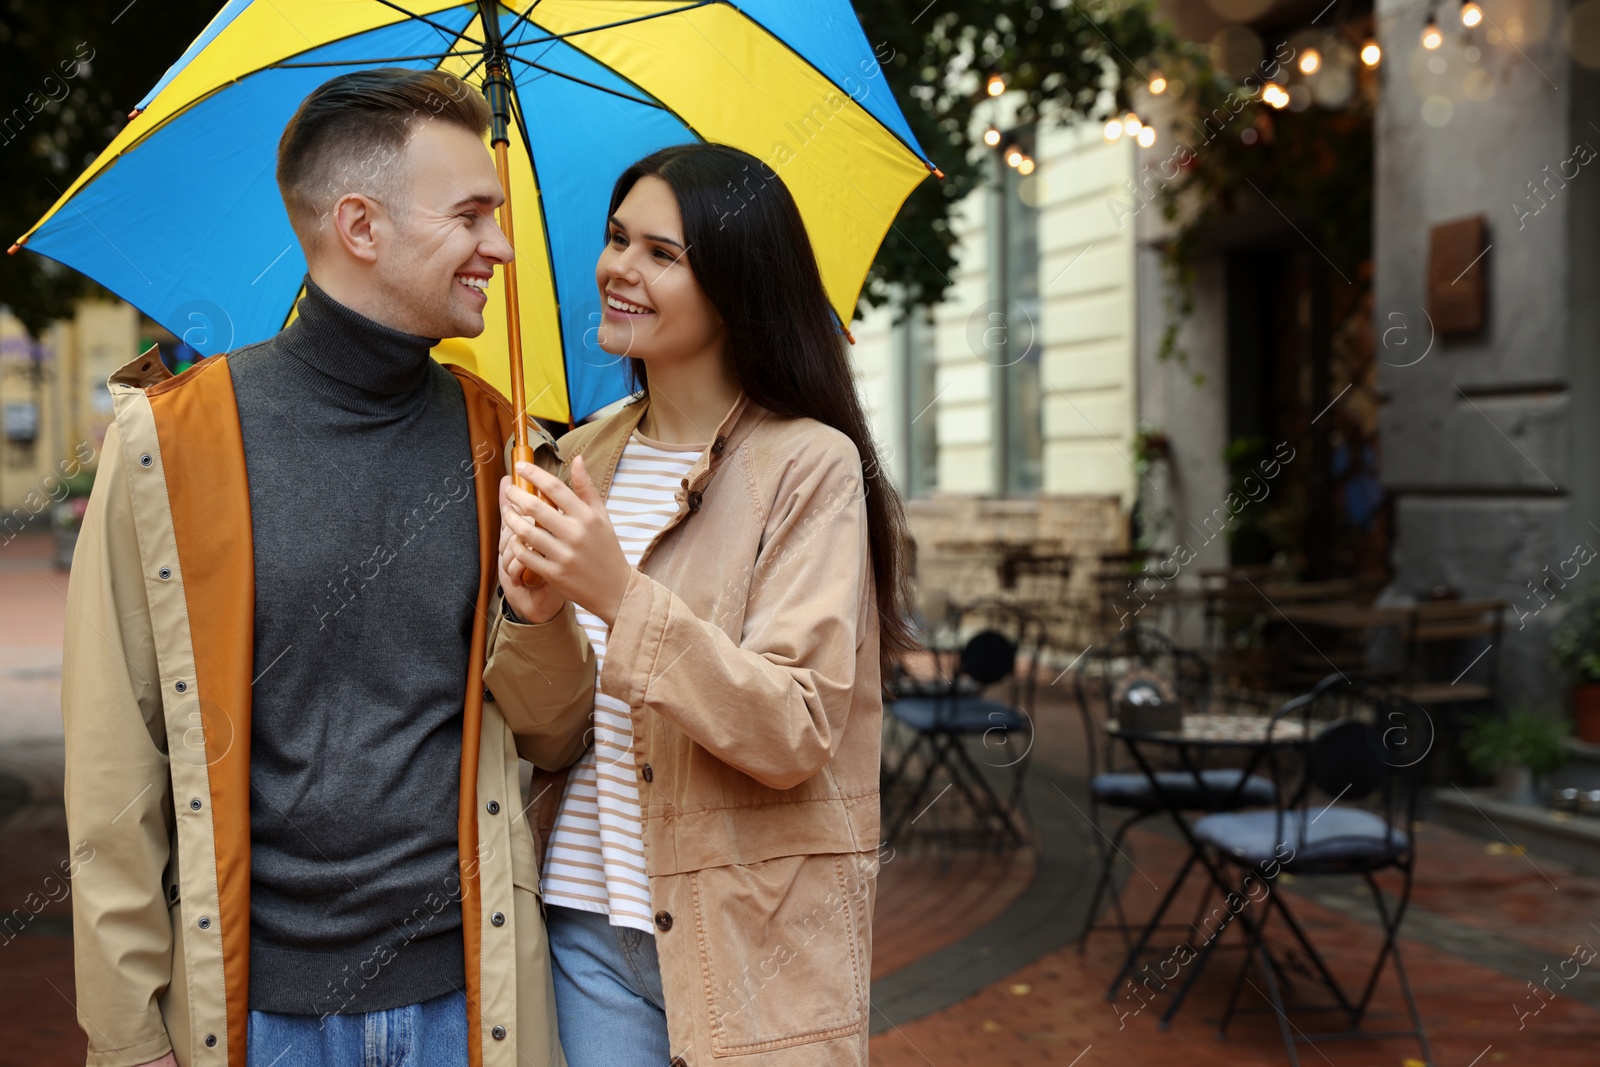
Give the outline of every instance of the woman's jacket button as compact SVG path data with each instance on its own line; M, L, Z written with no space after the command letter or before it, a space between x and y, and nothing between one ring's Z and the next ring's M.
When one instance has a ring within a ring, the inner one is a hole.
M674 1057L668 1067L688 1067L687 1061L686 1061L681 1057Z
M641 773L644 781L648 783L653 782L653 769L651 765L647 763L642 766Z
M654 917L655 925L663 932L670 930L673 924L673 919L670 913L663 910L656 913Z
M215 1047L217 1044L217 1039L215 1035L208 1035L205 1039L205 1043L207 1047Z
M486 809L490 815L498 814L500 810L500 806L497 801L491 800L486 805Z
M717 437L711 447L712 454L721 455L725 449L727 437L724 435Z
M503 926L505 922L505 917L502 912L496 911L491 916L491 924L497 927Z
M701 504L702 494L699 490L689 492L687 497L689 509L692 512L697 511Z
M491 1033L492 1037L496 1040L504 1040L507 1034L505 1027L498 1025L492 1028Z

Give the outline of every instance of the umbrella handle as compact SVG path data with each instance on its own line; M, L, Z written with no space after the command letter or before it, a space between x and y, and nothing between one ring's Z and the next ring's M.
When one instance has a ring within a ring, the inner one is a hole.
M515 472L516 463L534 463L534 452L531 446L525 443L526 435L525 423L519 422L517 437L523 440L513 445L511 452L513 468L513 482L518 488L530 493L543 500L543 495L533 488L530 482ZM544 579L525 571L518 577L519 584L531 589L540 587L546 584Z

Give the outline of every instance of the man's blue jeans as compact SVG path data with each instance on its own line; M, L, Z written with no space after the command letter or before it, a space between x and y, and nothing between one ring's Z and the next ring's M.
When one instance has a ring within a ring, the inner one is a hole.
M249 1011L248 1067L467 1067L469 1053L465 994L457 992L399 1008L364 1013L334 1014L325 1017Z
M666 1067L670 1057L662 984L655 937L650 932L611 926L607 915L552 905L546 910L560 1038L569 1067Z

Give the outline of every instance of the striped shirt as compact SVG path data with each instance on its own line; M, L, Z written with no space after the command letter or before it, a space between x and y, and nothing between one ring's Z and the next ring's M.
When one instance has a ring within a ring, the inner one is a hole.
M597 677L593 724L593 743L571 773L553 829L543 871L542 890L545 903L609 915L611 925L654 931L642 842L641 810L633 754L630 712L627 704L601 691ZM677 493L706 445L664 445L635 433L626 444L607 494L607 512L629 564L636 566L644 551L678 511ZM603 668L609 629L599 618L578 606L575 612L593 647L598 670Z

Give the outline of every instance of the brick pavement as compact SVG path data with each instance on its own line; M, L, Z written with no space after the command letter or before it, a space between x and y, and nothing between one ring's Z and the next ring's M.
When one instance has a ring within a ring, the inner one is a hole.
M1405 963L1439 1067L1520 1063L1535 1067L1576 1067L1600 1062L1600 1009L1571 996L1552 996L1538 1014L1520 1019L1513 1006L1533 1010L1526 981L1541 979L1540 960L1557 967L1578 940L1600 947L1600 934L1584 937L1600 882L1540 860L1538 866L1562 888L1557 892L1518 854L1449 830L1424 826L1417 903L1425 900L1451 919L1529 943L1539 950L1521 974L1507 974L1470 955L1445 952L1408 937L1402 940ZM1214 1028L1242 955L1220 950L1168 1031L1157 1029L1162 999L1145 1008L1126 990L1114 1006L1103 997L1121 959L1116 934L1097 932L1083 956L1072 946L1058 949L972 997L872 1038L874 1067L932 1067L1033 1065L1173 1064L1189 1067L1286 1063L1275 1020L1265 1013L1265 998L1247 990L1247 1000L1263 1012L1235 1020L1226 1041L1217 1040ZM1287 887L1295 912L1338 976L1355 976L1374 957L1380 941L1374 926L1306 899L1296 887ZM1411 1067L1420 1062L1416 1042L1404 1039L1301 1045L1302 1063L1335 1067ZM1170 835L1135 830L1128 850L1161 887L1183 858L1182 845ZM1406 1022L1392 972L1386 971L1379 988L1374 1028L1401 1028ZM1124 890L1124 902L1135 916L1148 914L1159 894L1139 876L1132 876ZM1198 893L1181 896L1175 915L1192 916ZM1316 1016L1290 1015L1303 1028L1317 1025ZM1525 927L1509 916L1533 917Z

